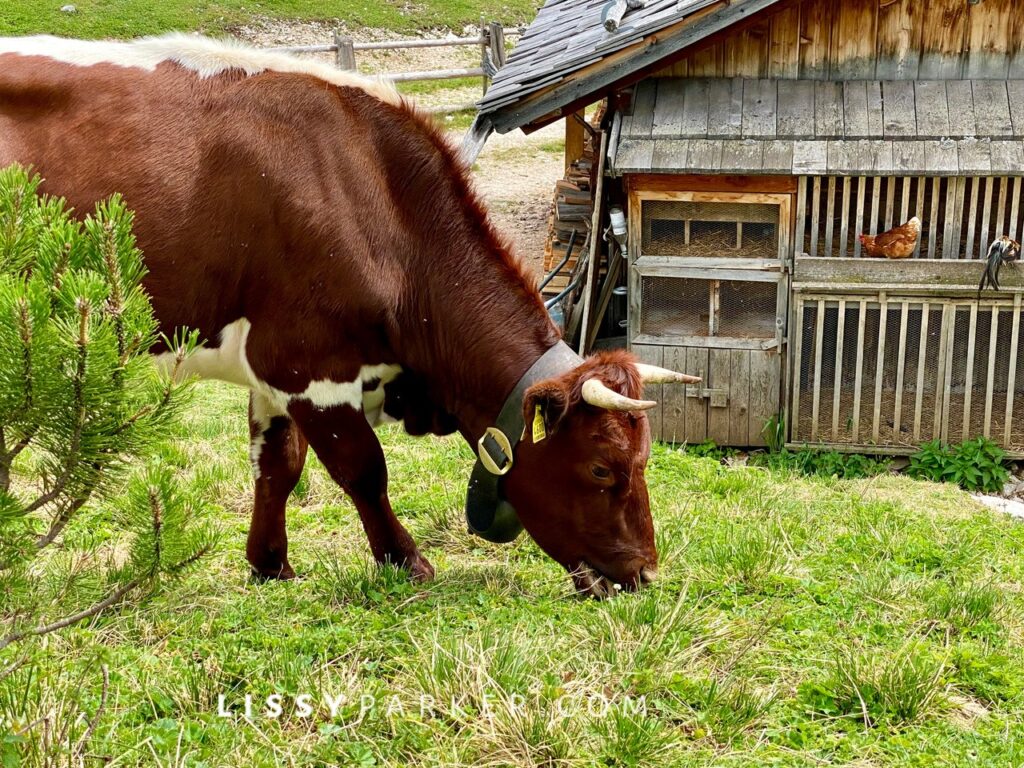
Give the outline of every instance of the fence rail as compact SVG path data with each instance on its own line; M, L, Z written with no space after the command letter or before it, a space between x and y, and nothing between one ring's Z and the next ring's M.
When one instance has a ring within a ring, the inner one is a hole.
M478 77L482 79L482 88L485 93L490 79L505 64L507 55L505 39L506 31L499 22L481 24L480 33L474 37L431 39L416 39L357 43L350 37L335 31L333 44L272 47L273 51L296 54L317 53L334 53L337 66L344 70L356 70L356 54L361 51L379 51L442 47L479 46L481 54L481 66L434 70L391 73L380 73L380 78L395 82L406 82ZM516 34L510 30L507 34Z

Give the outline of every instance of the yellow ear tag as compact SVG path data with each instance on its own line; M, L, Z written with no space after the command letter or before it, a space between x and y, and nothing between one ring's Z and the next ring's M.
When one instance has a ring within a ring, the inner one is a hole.
M538 443L546 438L546 433L545 424L542 412L541 406L538 404L535 409L535 415L532 426L532 437L534 443Z

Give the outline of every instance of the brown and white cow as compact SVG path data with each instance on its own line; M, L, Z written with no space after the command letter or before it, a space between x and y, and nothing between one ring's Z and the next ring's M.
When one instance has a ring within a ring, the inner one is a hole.
M384 455L372 427L387 414L403 420L410 434L459 432L474 446L524 374L560 338L530 281L489 223L463 166L439 130L384 85L317 64L192 36L171 36L128 43L84 42L45 37L0 39L0 167L18 161L44 176L44 189L84 212L117 191L136 212L136 233L150 274L144 280L162 329L197 328L207 344L189 360L192 373L242 385L251 391L250 418L256 493L246 555L258 575L290 578L284 510L310 445L357 508L375 559L404 565L419 580L434 572L390 508ZM572 573L581 591L607 595L615 584L631 589L654 577L657 558L644 473L650 442L640 370L625 352L601 353L532 386L523 397L524 414L543 413L546 439L521 441L501 491L539 546Z

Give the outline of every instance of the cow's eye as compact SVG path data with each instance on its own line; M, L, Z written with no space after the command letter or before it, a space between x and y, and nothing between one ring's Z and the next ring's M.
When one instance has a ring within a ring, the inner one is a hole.
M591 471L594 477L600 480L608 480L611 476L611 469L602 465L596 464L591 466Z

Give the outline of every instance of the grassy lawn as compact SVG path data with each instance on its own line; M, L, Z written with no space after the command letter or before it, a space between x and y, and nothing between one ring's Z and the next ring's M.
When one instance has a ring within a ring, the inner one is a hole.
M0 686L0 724L46 721L53 733L96 707L102 686L101 663L110 668L109 701L87 754L112 766L412 765L793 766L1008 766L1024 762L1023 526L981 510L959 490L887 476L865 481L812 480L750 468L730 468L660 446L648 471L664 576L652 589L604 603L575 599L568 578L525 537L509 547L491 545L466 535L461 509L470 451L456 440L413 440L396 431L383 432L396 508L438 570L434 584L413 587L400 572L372 568L355 512L316 464L308 468L289 511L292 563L304 578L294 583L260 584L249 581L243 554L250 490L242 392L224 386L204 384L181 437L163 456L189 482L189 490L216 503L224 536L217 554L141 608L125 607L26 648L29 663ZM113 539L111 522L99 511L79 525L69 542ZM263 703L272 694L283 695L283 715L266 717ZM293 698L310 693L315 713L302 717ZM253 718L242 717L246 696L252 696ZM36 752L24 764L44 764ZM218 714L220 695L230 716Z
M538 0L422 0L412 4L393 0L318 0L167 0L74 0L77 14L67 14L60 11L66 0L4 0L0 5L0 35L46 33L85 38L142 36L174 30L197 30L209 33L223 32L259 16L277 19L339 21L351 28L361 26L406 31L440 27L460 30L465 25L479 22L481 15L511 25L529 21L540 4Z

